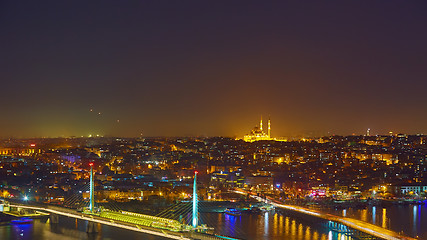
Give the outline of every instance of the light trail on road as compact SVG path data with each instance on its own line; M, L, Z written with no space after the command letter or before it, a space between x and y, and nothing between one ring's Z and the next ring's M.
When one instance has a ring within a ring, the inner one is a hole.
M246 195L249 194L250 196L258 201L273 205L273 206L313 216L321 218L329 221L333 221L362 232L372 235L372 236L388 240L416 240L415 238L404 236L398 233L391 230L355 219L346 217L342 217L313 210L297 206L283 204L278 202L274 200L267 200L257 196L249 192L238 190L234 190L235 193Z
M136 225L132 226L125 224L114 222L110 220L103 220L98 217L90 216L82 214L78 214L69 212L65 212L57 210L46 208L28 206L20 205L15 205L11 204L8 206L13 207L22 208L35 210L48 212L72 218L89 221L120 228L144 233L172 239L189 240L191 239L183 236L179 236L170 234L168 234L164 231L160 232L153 231L146 229L141 228Z

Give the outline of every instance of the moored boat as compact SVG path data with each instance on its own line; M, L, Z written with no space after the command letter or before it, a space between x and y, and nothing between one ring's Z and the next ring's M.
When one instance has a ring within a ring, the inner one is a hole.
M238 210L233 208L228 208L223 212L226 214L234 216L239 216L241 215L241 211Z
M12 225L13 224L28 224L33 222L33 220L29 218L19 218L21 219L17 219L11 220Z

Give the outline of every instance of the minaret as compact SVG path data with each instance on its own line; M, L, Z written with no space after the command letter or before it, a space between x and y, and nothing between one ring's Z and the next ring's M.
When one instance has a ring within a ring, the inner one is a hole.
M262 117L261 115L260 126L260 130L262 133L263 129Z
M269 117L268 124L268 138L271 138L271 134L270 136L271 132L271 124L270 119Z

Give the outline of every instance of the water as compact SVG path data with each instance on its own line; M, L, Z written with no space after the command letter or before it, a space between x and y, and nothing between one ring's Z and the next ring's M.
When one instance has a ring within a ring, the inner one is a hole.
M351 238L332 232L318 224L297 218L278 211L273 211L268 213L252 214L242 214L242 216L233 216L220 213L200 213L200 221L216 228L216 233L237 237L249 240L262 239L274 240L278 239L301 240L350 240ZM70 240L75 240L79 239L86 240L142 239L159 240L165 239L118 228L98 225L99 233L95 234L86 234L86 221L77 220L64 217L60 217L60 224L50 224L44 219L36 219L33 223L25 225L6 225L0 226L0 240L57 240L61 239ZM371 207L364 209L328 210L332 213L343 216L352 217L378 225L398 232L403 231L408 235L422 239L427 239L427 228L422 226L427 226L427 205L418 205L416 206L391 206L386 208L378 207Z
M216 231L222 235L232 236L248 240L263 239L275 240L282 239L315 240L342 239L342 235L330 232L319 224L291 217L281 212L274 211L257 214L243 214L240 216L234 216L223 214L205 214L205 218L216 221Z
M78 240L113 240L117 239L128 240L136 240L140 239L155 240L166 240L166 238L156 237L145 234L108 226L97 225L99 232L95 234L87 234L86 231L87 221L78 220L65 217L59 217L59 224L51 224L45 219L36 219L30 224L13 224L0 226L0 239L3 240Z
M427 204L420 204L418 205L400 205L385 207L372 206L365 209L353 209L327 210L331 213L340 216L350 217L374 224L397 232L402 232L409 236L421 239L427 239Z

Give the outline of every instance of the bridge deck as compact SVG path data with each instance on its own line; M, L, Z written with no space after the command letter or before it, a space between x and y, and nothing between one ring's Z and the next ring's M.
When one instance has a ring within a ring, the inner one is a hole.
M23 217L36 218L40 218L45 217L50 215L48 214L41 212L38 211L34 213L23 213L11 211L12 212L4 212L2 213L7 214L16 217Z
M382 239L393 240L400 240L404 239L409 240L416 240L415 238L407 237L409 236L404 236L398 233L388 229L383 228L379 226L355 219L346 217L340 217L335 215L329 214L324 213L306 208L288 205L271 202L271 204L277 207L294 211L318 217L326 220L335 222L340 223L349 227Z
M414 238L402 235L394 231L387 229L383 228L379 226L355 219L346 217L342 217L331 214L329 214L314 210L302 207L284 204L272 201L267 203L274 205L273 206L305 214L331 221L343 224L343 225L368 234L378 238L389 240L417 240ZM266 200L259 197L255 195L250 194L250 196L261 202L266 202ZM235 191L236 193L243 194L248 194L247 192L241 191Z
M129 212L124 212L126 211L120 212L104 211L97 215L101 217L134 224L143 226L159 228L168 230L173 231L189 231L193 228L191 226L179 223L178 221L169 219L152 216L141 214Z
M108 213L108 217L99 216L75 211L75 210L51 206L46 207L21 205L17 204L11 204L8 206L19 208L36 210L73 218L121 228L144 233L147 234L159 236L165 238L185 240L197 239L206 240L238 240L234 238L213 234L209 234L198 232L188 231L187 225L180 224L178 221L169 219L129 212L121 212L120 217L116 214ZM177 232L177 228L182 229L182 227L187 228L185 232ZM152 227L153 222L160 226ZM163 223L167 223L167 230L163 224ZM168 230L172 227L175 231ZM124 216L128 219L123 219ZM140 221L144 222L142 225Z
M89 221L106 225L130 230L158 236L166 238L175 239L179 239L181 240L186 239L190 240L191 238L187 237L183 234L177 232L173 232L165 230L152 228L148 227L140 226L136 224L127 223L125 222L111 221L111 219L107 219L100 217L77 212L73 210L69 209L63 209L48 207L39 207L20 205L10 204L10 207L14 207L26 209L30 209L47 212L59 215L73 218L83 220Z

